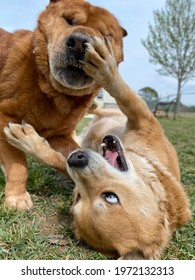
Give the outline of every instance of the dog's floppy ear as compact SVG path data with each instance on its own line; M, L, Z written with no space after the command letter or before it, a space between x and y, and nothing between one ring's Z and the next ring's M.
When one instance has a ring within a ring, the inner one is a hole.
M128 34L129 33L125 30L127 29L125 29L121 26L123 37L126 37Z
M144 255L143 251L140 249L132 249L132 250L121 257L120 258L119 260L145 260L147 259Z

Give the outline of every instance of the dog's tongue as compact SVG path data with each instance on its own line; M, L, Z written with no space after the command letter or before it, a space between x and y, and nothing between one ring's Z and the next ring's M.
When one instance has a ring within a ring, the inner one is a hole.
M118 169L119 169L119 167L116 159L118 156L118 152L114 151L116 152L112 152L112 151L108 149L108 150L105 151L105 159L114 167Z

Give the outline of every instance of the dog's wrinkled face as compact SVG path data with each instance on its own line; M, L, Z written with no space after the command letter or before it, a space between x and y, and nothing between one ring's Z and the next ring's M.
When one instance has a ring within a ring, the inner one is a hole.
M100 155L90 150L78 150L72 153L68 159L68 172L76 184L74 203L72 208L74 221L75 234L79 240L83 240L89 245L103 253L114 256L137 255L137 258L147 258L152 255L156 257L160 240L159 235L166 234L167 223L164 208L159 206L164 199L164 193L162 189L158 184L156 178L152 178L152 170L144 171L150 173L152 183L148 184L135 170L133 163L127 159L120 141L114 135L109 135L104 138L103 143L103 156ZM150 246L151 243L155 244L151 250ZM156 190L152 190L155 186Z
M40 15L39 22L39 28L46 38L47 49L50 72L50 77L51 83L55 85L56 82L65 87L76 90L90 87L94 84L94 80L86 74L82 69L82 61L85 55L86 43L93 41L92 36L98 37L102 39L105 35L108 37L113 47L117 63L123 60L122 43L122 37L126 34L123 28L119 24L113 15L104 9L94 6L82 0L59 0L57 1L52 1L45 11Z

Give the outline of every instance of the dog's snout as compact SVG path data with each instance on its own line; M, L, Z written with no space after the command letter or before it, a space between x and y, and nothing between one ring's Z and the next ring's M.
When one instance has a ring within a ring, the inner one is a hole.
M77 59L81 59L84 56L86 47L86 43L89 42L89 38L85 35L76 33L75 34L71 34L68 38L66 43L70 53L72 53Z
M72 167L82 168L87 166L88 165L89 157L87 153L83 151L77 151L73 153L72 153L68 159L67 161L69 166Z

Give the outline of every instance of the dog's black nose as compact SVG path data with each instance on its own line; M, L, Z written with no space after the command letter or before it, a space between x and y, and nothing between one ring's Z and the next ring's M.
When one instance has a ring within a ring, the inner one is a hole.
M70 53L72 53L75 57L78 60L84 57L86 47L86 43L89 42L89 38L86 36L82 34L78 33L74 33L70 35L67 40L67 43L66 43Z
M82 168L87 166L88 165L89 157L87 153L83 151L78 150L80 151L77 151L71 154L67 161L69 166L72 167Z

